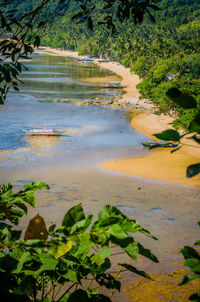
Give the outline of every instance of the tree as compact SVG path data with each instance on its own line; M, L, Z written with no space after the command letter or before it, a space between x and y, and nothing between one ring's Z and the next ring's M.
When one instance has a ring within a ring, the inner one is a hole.
M94 23L101 24L105 24L114 32L116 20L118 20L122 23L128 18L132 19L135 25L142 22L146 12L154 22L154 18L150 10L156 10L160 9L154 4L158 0L146 0L142 1L132 0L127 1L119 0L104 0L96 2L95 0L78 0L75 2L71 0L45 0L29 1L25 0L19 3L18 0L3 0L0 5L0 20L1 28L0 35L1 39L0 44L0 51L1 55L0 62L0 80L1 84L0 89L0 102L3 103L10 88L18 90L18 77L24 67L19 60L27 58L28 54L32 53L34 48L40 46L40 32L46 28L47 24L51 24L68 12L72 12L72 19L79 23L87 23L89 29L93 29ZM12 34L9 36L5 34L8 32Z

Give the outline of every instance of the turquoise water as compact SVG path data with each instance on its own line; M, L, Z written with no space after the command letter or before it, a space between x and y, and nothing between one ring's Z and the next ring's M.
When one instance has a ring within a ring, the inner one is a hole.
M77 102L88 100L108 100L112 97L120 94L120 91L107 90L103 90L99 84L94 84L89 81L81 81L84 79L112 76L111 72L101 69L97 66L89 64L84 64L72 59L68 58L46 55L39 55L35 54L25 65L28 69L23 72L21 78L25 84L20 85L20 92L11 91L6 100L6 104L0 108L0 150L1 168L11 169L14 167L25 167L29 162L33 165L64 163L77 164L83 162L88 164L102 161L106 159L113 159L117 157L127 156L143 152L140 143L144 140L144 136L133 129L129 125L128 118L124 115L124 111L101 106L76 106ZM44 128L44 123L49 128L63 129L65 135L59 138L47 137L36 137L28 138L25 131L35 126L40 128Z

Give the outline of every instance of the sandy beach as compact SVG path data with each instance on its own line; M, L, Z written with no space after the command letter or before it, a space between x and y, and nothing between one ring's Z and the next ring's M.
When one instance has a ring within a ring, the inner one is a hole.
M167 149L161 149L153 151L149 151L149 155L145 156L121 159L110 162L106 162L99 165L100 167L120 173L138 176L151 179L162 180L171 183L188 185L200 187L200 176L198 175L190 179L186 177L186 169L188 165L194 164L200 162L200 146L187 137L182 140L182 148L173 154ZM136 87L140 80L138 76L131 73L129 68L126 68L121 64L114 62L107 62L105 63L93 62L103 68L111 71L122 77L121 84L127 87L124 88L125 94L120 98L119 103L128 110L129 104L141 104L143 109L148 109L149 111L138 115L131 120L131 126L140 132L154 140L155 138L153 134L172 128L173 119L167 116L161 115L160 116L153 114L152 110L153 106L148 100L139 100L139 93ZM47 47L41 47L37 50L40 52L47 52L52 54L77 58L84 58L77 55L79 52L54 49ZM110 80L105 78L106 81Z
M137 107L141 109L153 109L153 104L149 101L145 99L141 100L139 98L139 92L136 87L140 81L139 76L132 73L129 68L125 68L124 66L117 62L98 62L97 58L93 63L104 69L111 71L120 77L122 86L126 86L122 90L126 93L120 97L117 101L122 107L126 108ZM40 53L45 52L49 53L53 55L57 55L75 58L78 59L88 58L85 56L79 56L77 51L73 51L56 49L48 47L40 47L36 52ZM104 78L96 78L91 81L99 84L103 84L112 81L112 77L108 77ZM84 81L88 81L85 78ZM90 81L92 79L87 79Z
M188 185L200 187L200 177L198 174L192 178L186 178L186 172L187 166L198 163L200 160L200 148L198 144L189 139L189 137L185 137L182 141L182 145L181 149L173 153L171 153L169 149L160 148L156 150L149 151L149 155L145 156L121 159L100 164L100 167L124 174L134 175L146 178L165 181L170 183ZM143 113L132 119L131 126L150 138L155 139L153 134L161 132L167 129L171 129L172 128L171 124L173 119L167 116L162 115L158 116L150 112L148 113Z

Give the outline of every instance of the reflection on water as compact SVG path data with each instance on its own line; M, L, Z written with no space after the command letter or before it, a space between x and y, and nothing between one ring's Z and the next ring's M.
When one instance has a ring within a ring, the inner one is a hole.
M20 92L11 92L6 101L6 106L0 106L0 151L1 168L25 167L28 163L42 165L56 163L71 164L75 163L98 162L105 159L114 159L115 157L132 155L135 151L135 146L138 146L143 138L143 136L132 129L127 122L127 117L123 115L123 111L105 107L98 106L84 107L75 105L81 101L95 100L104 101L121 93L120 91L107 91L103 90L98 80L107 77L117 80L117 76L107 70L103 70L98 66L87 64L83 64L77 61L61 57L35 54L32 59L25 63L29 70L23 72L21 77L25 84L21 86ZM45 121L47 128L54 128L63 130L63 134L60 138L50 137L27 137L26 131L30 129L35 125L39 128L43 127Z
M35 150L52 149L56 147L58 143L59 142L64 141L61 137L43 136L29 136L27 139L27 140L31 147L31 149Z

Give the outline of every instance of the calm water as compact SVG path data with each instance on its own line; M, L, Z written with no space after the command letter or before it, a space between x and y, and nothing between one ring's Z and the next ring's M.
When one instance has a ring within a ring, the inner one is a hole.
M148 261L144 263L137 263L137 267L150 273L155 272L169 273L175 270L174 264L182 260L178 254L170 251L176 251L185 245L192 245L199 237L199 231L196 222L199 218L199 190L189 187L171 185L157 181L147 180L141 178L115 174L98 168L97 164L106 160L149 153L141 147L141 142L146 139L143 135L130 127L128 119L124 111L101 106L76 106L76 101L96 99L103 100L108 99L118 92L101 90L101 86L80 79L112 75L107 71L100 70L97 66L81 64L73 60L60 57L41 55L36 55L28 63L29 71L25 71L22 76L24 83L19 93L13 92L9 94L5 105L0 107L0 183L12 182L20 188L22 184L37 180L45 181L51 186L49 191L43 190L36 195L36 209L30 209L27 216L23 217L22 228L38 213L43 216L47 224L54 222L58 225L66 211L81 201L86 213L97 213L102 205L109 204L116 206L128 216L138 220L142 225L153 233L160 240L156 242L141 235L139 239L158 256L160 263L155 265ZM63 129L66 135L59 138L49 137L36 137L28 138L24 130L31 129L34 124L40 127L44 127L44 121L51 128ZM114 299L115 302L123 302L127 300L117 294ZM65 103L55 103L55 100L60 101L70 101ZM134 277L131 273L130 280Z
M111 90L103 90L100 85L94 84L88 80L88 82L80 80L87 78L112 76L111 72L103 70L96 66L89 64L84 64L71 59L67 59L62 57L35 54L31 60L24 63L28 67L28 71L24 71L21 77L24 82L19 93L11 92L8 97L5 105L0 107L0 151L1 167L7 168L22 167L28 163L34 165L62 163L78 164L85 163L98 162L107 159L112 159L121 156L126 156L143 152L140 143L146 138L130 127L128 120L123 111L101 106L77 106L76 103L80 101L91 100L107 100L122 92ZM48 128L62 129L66 135L59 138L47 137L27 137L25 130L31 129L34 126L43 128L45 123Z

